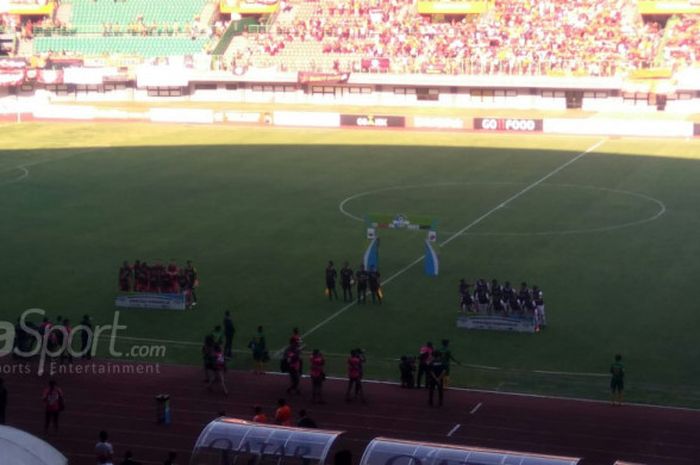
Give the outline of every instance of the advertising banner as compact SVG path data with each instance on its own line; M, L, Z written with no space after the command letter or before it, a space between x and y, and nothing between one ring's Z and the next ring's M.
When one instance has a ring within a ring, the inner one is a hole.
M480 14L487 11L489 4L487 0L427 0L419 0L417 3L418 14L423 14L463 15L470 14Z
M33 116L36 119L74 120L93 120L95 117L95 107L82 105L59 105L49 104L34 109Z
M214 113L212 110L204 109L188 109L166 108L151 108L149 112L149 117L152 122L181 123L189 123L210 124L214 123Z
M153 87L188 87L190 71L184 67L170 66L154 66L144 65L137 68L136 75L138 88Z
M457 318L457 327L469 330L487 330L517 332L528 332L532 333L536 332L536 325L534 319L530 318L506 317L507 316L489 315L474 314L472 315L462 315Z
M370 242L363 256L363 264L366 270L374 269L378 269L379 251L379 245L378 238L374 237Z
M135 112L117 109L103 108L95 108L94 118L97 120L141 121L148 121L148 113L144 112Z
M434 277L438 276L439 272L439 258L436 251L431 242L428 238L425 242L424 267L424 272L427 276Z
M44 84L59 84L63 83L63 70L40 70L37 81Z
M329 127L336 128L340 127L340 114L328 112L306 112L284 111L274 111L272 118L273 125L278 126L318 127Z
M27 63L25 59L17 57L0 57L0 69L23 69L27 67Z
M279 0L221 0L219 5L221 13L255 14L270 14L275 12L279 7Z
M368 227L379 229L395 229L418 230L433 230L438 222L433 218L424 216L400 214L386 214L372 213L366 215L365 221Z
M696 0L663 0L659 1L655 0L638 0L638 6L641 14L658 15L689 14L700 14L700 1Z
M5 1L5 2L0 1L0 13L8 13L14 15L50 15L54 9L54 4L53 0L46 0L16 1L10 0L9 2Z
M493 131L518 132L541 132L543 129L543 121L540 119L514 118L474 118L474 130Z
M66 67L63 71L63 77L64 83L69 84L92 85L101 85L105 76L117 74L117 70L114 68L95 68L73 67Z
M465 123L461 118L453 117L425 116L414 116L412 119L412 127L416 128L433 129L465 129Z
M668 137L691 137L693 133L693 122L681 120L651 120L629 119L593 118L583 119L545 119L544 124L544 133L587 135L633 136Z
M186 296L182 294L156 293L135 293L116 296L115 306L123 308L157 309L184 310L187 308Z
M256 112L248 112L228 111L224 111L221 115L221 121L225 122L234 123L238 123L257 124L261 122L261 114ZM217 116L217 121L219 120Z
M347 82L349 78L349 73L338 73L340 72L330 73L310 72L300 71L298 74L298 82L301 84L334 84Z
M4 87L15 86L20 84L24 81L25 73L25 69L0 69L0 87Z
M348 127L369 127L392 128L401 128L406 127L406 118L402 116L370 115L346 115L340 114L340 125Z
M84 62L83 58L71 57L50 57L47 61L47 67L54 68L79 67L83 66L85 62Z

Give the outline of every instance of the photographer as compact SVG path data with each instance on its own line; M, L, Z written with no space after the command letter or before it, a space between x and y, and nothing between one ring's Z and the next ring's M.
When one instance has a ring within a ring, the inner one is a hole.
M401 376L401 388L414 388L415 384L415 370L416 372L415 358L403 355L400 360L399 368Z

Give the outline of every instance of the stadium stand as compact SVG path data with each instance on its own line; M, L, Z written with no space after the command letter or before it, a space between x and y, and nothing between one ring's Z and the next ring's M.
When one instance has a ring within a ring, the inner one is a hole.
M430 16L420 16L411 0L393 0L386 2L375 0L323 0L317 3L295 1L265 33L249 35L247 53L250 65L293 70L324 71L384 71L399 72L537 75L551 73L610 76L632 69L648 68L655 65L664 33L659 23L644 22L633 0L575 0L570 2L519 0L496 0L487 13L441 22L433 22ZM676 22L676 28L689 29L683 46L697 42L691 20Z
M100 1L88 0L73 0L70 4L71 15L68 24L39 24L33 29L35 54L49 52L67 54L98 55L109 53L136 54L148 57L156 57L197 53L217 40L216 31L212 28L201 28L197 18L208 0L175 0L167 2L156 2L148 0Z
M164 57L173 55L190 54L201 52L208 39L200 37L192 39L185 37L170 37L166 38L154 37L135 37L127 36L101 37L53 36L51 37L35 37L34 42L34 50L41 53L50 52L70 54L95 55L114 54L119 53L140 55L146 57Z
M664 62L669 64L675 69L686 65L690 65L700 63L700 15L685 15L673 18L667 23L664 47Z
M130 26L142 23L148 26L155 24L162 27L163 24L176 27L184 28L185 24L190 23L201 11L207 0L174 0L166 2L156 2L148 0L102 1L86 0L72 0L72 24L78 32L89 33L102 33L106 23L120 25L121 30L125 31Z

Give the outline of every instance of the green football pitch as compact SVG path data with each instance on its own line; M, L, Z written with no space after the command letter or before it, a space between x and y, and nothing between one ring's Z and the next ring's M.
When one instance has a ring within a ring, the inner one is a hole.
M422 343L448 338L461 365L453 367L452 384L486 389L607 399L607 371L614 353L622 353L626 364L628 400L700 407L698 279L700 275L700 160L700 140L643 140L418 132L308 130L121 124L0 124L0 241L2 253L0 319L12 321L26 308L43 308L52 319L61 314L76 323L87 312L97 324L112 322L119 266L123 260L193 260L200 273L199 306L187 311L121 310L119 347L162 344L167 350L163 362L199 364L202 337L231 309L236 326L234 368L247 369L251 362L246 347L257 325L264 325L271 352L283 348L294 326L300 327L307 349L320 348L329 355L332 374L343 376L345 354L354 347L366 349L368 378L397 380L397 357L415 354ZM439 218L440 277L425 277L421 261L424 233L381 231L380 268L385 282L385 304L357 306L325 299L323 270L328 259L358 265L367 242L361 217L366 213L399 213ZM456 328L458 279L504 279L538 285L544 290L549 326L539 334L469 332Z

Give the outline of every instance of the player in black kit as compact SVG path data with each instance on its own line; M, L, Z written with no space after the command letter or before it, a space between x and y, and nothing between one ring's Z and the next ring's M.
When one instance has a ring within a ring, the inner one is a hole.
M372 266L369 272L369 286L372 298L372 304L376 303L377 300L380 305L382 302L382 295L381 290L380 275L379 271Z
M366 294L369 277L368 273L365 269L364 264L361 264L359 269L356 273L357 289L357 300L358 304L366 302L365 294Z
M337 272L332 261L329 261L326 269L325 270L326 290L329 300L333 300L333 296L337 301L338 297L336 287Z
M354 285L353 274L353 270L349 266L348 262L345 262L342 269L340 271L341 286L343 290L344 301L353 301L352 288L353 283Z

